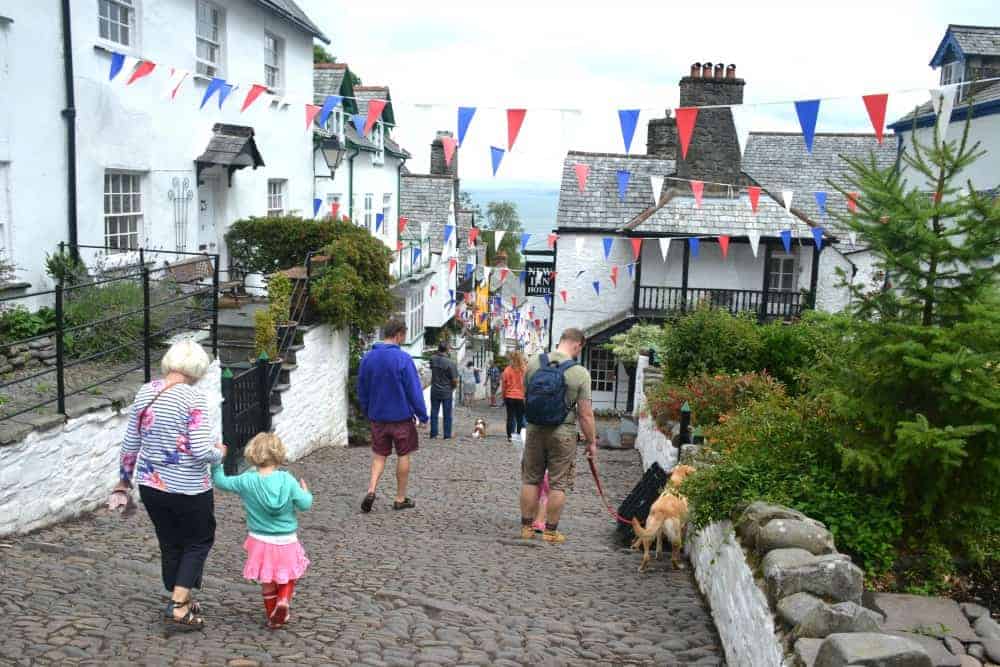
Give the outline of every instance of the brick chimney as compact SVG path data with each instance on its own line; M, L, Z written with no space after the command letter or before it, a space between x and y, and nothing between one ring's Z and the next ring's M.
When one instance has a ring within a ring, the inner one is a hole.
M739 146L731 111L724 109L700 109L686 159L682 159L677 151L678 177L737 185L740 181L740 157ZM680 79L680 106L742 105L745 80L736 77L736 67L732 63L726 67L721 62L717 65L707 62L701 67L701 76L694 76L696 68L692 64L691 75ZM706 192L712 188L706 186Z
M445 136L449 137L453 137L452 131L437 131L436 136L431 145L430 168L430 174L442 176L445 175L453 177L454 181L454 202L457 209L460 191L458 172L459 149L456 146L450 165L446 164L444 149L441 137Z

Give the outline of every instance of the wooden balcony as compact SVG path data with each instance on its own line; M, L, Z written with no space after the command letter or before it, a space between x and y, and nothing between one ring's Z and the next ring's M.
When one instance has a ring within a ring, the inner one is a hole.
M754 313L761 321L780 319L785 321L798 317L807 303L801 292L793 292L700 288L662 287L639 286L636 302L635 315L640 318L654 319L664 318L673 313L690 311L702 304L725 309L734 314L747 312Z

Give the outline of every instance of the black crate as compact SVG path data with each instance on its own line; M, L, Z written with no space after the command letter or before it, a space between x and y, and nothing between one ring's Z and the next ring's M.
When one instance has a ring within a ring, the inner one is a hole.
M652 505L659 497L668 480L668 475L655 461L646 471L640 481L633 489L618 508L618 514L626 519L637 518L644 524ZM630 544L635 537L631 526L619 523L616 532L616 538L625 544Z

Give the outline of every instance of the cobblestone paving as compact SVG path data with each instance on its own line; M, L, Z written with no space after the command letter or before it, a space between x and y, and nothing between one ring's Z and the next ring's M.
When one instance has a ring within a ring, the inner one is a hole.
M471 440L471 412L458 409L455 442L425 441L414 461L410 493L418 507L397 513L390 508L395 483L390 464L372 514L358 512L368 474L369 451L362 449L323 450L291 466L294 473L305 476L317 497L312 511L301 516L300 535L313 564L296 593L290 626L276 632L264 629L258 587L241 580L244 529L241 509L235 496L217 493L218 534L200 597L208 625L204 633L165 636L158 617L163 608L155 537L143 510L127 520L102 512L0 544L0 601L4 624L0 664L172 665L343 664L394 665L451 664L505 665L592 664L720 665L724 662L713 623L689 571L671 571L668 558L655 562L646 574L637 573L639 557L612 542L613 525L600 505L582 455L578 460L576 490L568 502L561 528L569 537L564 546L517 540L517 454L496 431L502 427L501 411L486 409L493 433L484 441ZM601 452L600 469L609 496L619 500L634 484L642 471L637 452Z

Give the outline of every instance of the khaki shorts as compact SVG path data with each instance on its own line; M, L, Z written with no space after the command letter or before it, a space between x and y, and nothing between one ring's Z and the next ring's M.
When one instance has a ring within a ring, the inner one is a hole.
M546 470L548 469L550 489L568 492L573 490L575 475L575 466L577 443L577 431L576 424L565 424L555 428L536 426L528 423L522 465L522 484L538 486L542 484Z

